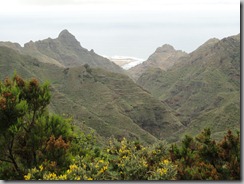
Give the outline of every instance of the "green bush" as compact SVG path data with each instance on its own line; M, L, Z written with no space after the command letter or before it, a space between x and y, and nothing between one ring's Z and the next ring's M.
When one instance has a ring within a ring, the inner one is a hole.
M170 151L170 156L173 163L177 165L177 179L180 180L236 180L240 180L240 138L239 133L233 135L231 131L228 131L226 136L223 139L223 140L217 143L211 139L211 133L210 129L205 129L202 133L198 135L195 139L189 136L185 136L180 145L172 145Z
M69 146L63 147L62 148L57 144L62 143L68 146L73 137L71 130L72 128L70 122L56 115L50 115L47 110L47 106L50 102L50 95L48 83L40 84L35 78L28 81L23 80L22 78L15 74L12 79L7 78L1 83L0 81L0 133L0 157L1 179L23 179L23 176L27 173L28 169L39 165L46 160L54 161L61 166L69 165L70 159L70 153L68 150ZM50 148L51 141L55 141L53 148L48 150L48 145ZM3 174L8 172L6 171L14 171L10 174Z
M0 85L0 178L6 180L12 179L13 180L21 179L30 180L240 180L240 134L233 135L229 130L223 140L217 143L211 137L211 133L210 129L206 129L195 138L186 135L180 144L174 144L169 147L164 141L159 141L152 145L144 145L140 142L127 140L126 138L119 140L111 137L105 145L98 145L97 138L93 132L86 133L71 124L72 118L65 118L48 112L47 107L50 101L49 85L45 83L41 85L35 78L27 81L16 75L11 79L6 78Z
M77 156L73 163L69 167L66 171L59 175L57 173L49 171L43 169L43 165L39 166L39 168L35 168L31 169L24 179L31 179L38 180L36 179L49 180L51 179L56 180L61 180L65 179L70 180L174 180L176 175L176 166L172 164L172 162L168 160L166 153L166 143L158 143L157 145L145 147L140 144L135 142L130 142L124 138L120 141L113 139L110 140L108 146L103 149L97 148L92 149L83 156Z

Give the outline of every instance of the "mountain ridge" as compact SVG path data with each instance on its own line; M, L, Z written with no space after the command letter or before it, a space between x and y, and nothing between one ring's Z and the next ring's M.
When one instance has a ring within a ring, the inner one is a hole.
M240 34L232 36L218 40L220 41L214 40L208 41L193 52L189 54L187 58L181 58L182 60L169 70L165 71L159 69L147 70L136 82L155 96L166 103L177 112L182 123L187 126L179 134L179 136L185 133L188 133L196 135L199 131L208 125L216 135L224 131L229 128L238 130L240 125Z
M11 76L15 71L24 78L36 78L41 81L49 81L51 85L52 98L50 106L51 111L60 114L69 114L74 120L79 127L93 128L101 137L107 138L111 136L120 137L126 137L132 139L138 139L147 143L152 143L160 139L165 139L176 130L183 126L168 106L159 101L133 82L129 77L123 74L109 72L100 68L92 68L88 65L79 66L70 68L63 68L56 65L41 62L34 58L27 55L23 55L12 49L5 47L0 47L0 55L1 67L0 78L3 79L7 76Z
M18 44L17 46L15 43L7 42L0 42L0 45L8 47L17 50L21 53L35 57L40 61L45 63L49 63L57 65L61 67L74 67L83 65L88 64L92 67L99 67L109 71L112 71L120 73L124 73L124 70L109 60L95 53L94 50L89 51L81 46L79 41L77 41L75 37L69 31L65 29L59 33L58 37L54 39L50 38L33 42L33 41L28 42L24 44L24 47L22 47Z
M188 54L182 51L176 50L168 44L163 45L155 50L145 63L150 65L138 76L137 85L122 72L111 69L115 65L103 66L101 59L93 50L89 51L81 46L72 34L65 30L55 39L48 38L44 40L35 42L29 42L22 48L18 43L1 42L0 53L1 69L0 74L1 80L15 71L25 78L35 77L42 81L49 80L53 94L53 100L50 106L53 112L71 114L79 126L94 129L101 136L108 137L114 134L118 137L123 136L136 139L140 139L148 143L152 143L159 139L165 139L170 142L178 141L185 132L196 136L197 132L207 126L213 129L215 135L219 135L227 129L233 127L237 129L239 125L240 85L240 34L219 40L210 39L194 51ZM70 61L76 62L80 56L84 59L79 64L72 66L65 66L65 62ZM165 65L161 66L165 62L173 64L165 70Z

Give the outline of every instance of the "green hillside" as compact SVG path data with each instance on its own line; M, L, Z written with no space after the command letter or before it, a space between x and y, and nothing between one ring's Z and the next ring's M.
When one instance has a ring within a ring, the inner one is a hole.
M167 106L159 101L133 82L130 78L122 74L118 74L106 71L102 69L96 69L92 68L88 65L70 68L63 68L56 65L40 62L36 59L28 56L22 55L11 49L4 47L0 47L0 56L1 70L0 75L1 79L7 76L11 76L15 71L25 78L29 78L34 77L42 81L48 80L51 84L52 98L51 104L49 108L54 112L61 114L67 114L73 117L80 127L90 127L103 137L109 137L113 135L116 137L126 137L132 139L139 139L142 141L150 143L154 142L158 139L164 139L169 137L173 133L178 130L183 126L178 119Z
M240 35L229 37L221 40L211 39L193 52L182 57L174 57L175 51L171 47L167 49L164 47L163 51L171 51L168 61L175 63L165 71L156 67L157 57L153 59L153 67L144 68L144 72L135 84L129 77L118 73L123 73L122 69L116 67L110 61L102 59L92 51L88 51L80 46L79 42L66 30L63 30L57 39L50 39L26 44L24 48L17 44L8 42L2 42L6 47L0 47L0 75L1 79L12 75L15 71L25 78L35 77L41 81L51 81L52 101L49 107L51 111L73 117L76 123L84 129L93 129L104 138L112 136L119 137L126 137L132 139L140 139L145 142L151 143L158 139L165 139L171 142L177 141L186 133L195 135L205 127L212 128L214 136L219 137L229 128L234 129L240 129ZM152 66L148 59L147 66ZM107 70L120 72L114 73ZM179 61L173 61L173 57Z
M137 83L150 92L156 97L167 104L177 112L177 115L186 127L177 133L175 138L186 132L195 135L204 127L211 127L216 136L220 136L222 132L229 128L234 129L240 129L240 35L238 35L222 39L221 41L214 40L210 40L189 55L189 57L184 59L168 71L163 71L159 69L149 69L138 79Z
M155 69L156 68L160 68L160 69L165 71L169 69L174 65L179 62L181 58L189 56L188 55L188 54L180 50L175 50L173 46L166 44L162 46L157 48L154 53L150 55L148 59L140 64L139 64L134 67L133 67L127 71L128 75L134 80L136 81L141 75L149 69L151 68Z
M68 30L63 30L56 39L49 38L35 42L31 41L27 43L22 48L18 43L4 42L0 42L0 46L5 46L13 49L23 54L29 55L36 58L40 61L45 63L54 64L60 67L74 67L83 65L88 64L93 67L103 68L103 69L119 73L124 73L124 70L109 60L97 54L92 50L89 51L81 46L80 42L76 40L75 36L68 32Z

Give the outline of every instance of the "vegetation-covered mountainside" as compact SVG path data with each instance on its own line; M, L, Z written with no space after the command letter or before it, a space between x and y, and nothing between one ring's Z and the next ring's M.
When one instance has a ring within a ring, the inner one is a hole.
M175 50L171 45L166 44L161 47L157 48L155 52L151 55L149 57L146 61L128 70L128 73L131 78L135 80L136 80L147 70L151 68L159 68L165 71L172 67L175 64L180 61L181 61L180 58L185 57L187 57L187 53L184 52L179 50Z
M160 47L150 56L148 60L130 70L130 76L134 76L134 81L138 76L137 85L128 77L118 73L123 73L122 69L108 60L97 55L93 51L89 51L81 47L79 42L66 29L59 34L58 38L28 43L22 48L18 43L2 42L0 44L7 47L0 47L0 75L1 79L12 74L14 70L25 78L35 77L41 81L50 81L53 95L50 108L54 112L68 114L74 118L80 126L95 129L98 134L106 138L111 136L137 138L147 142L153 142L158 139L166 139L170 141L177 141L186 133L194 135L204 128L209 127L213 130L214 136L219 137L229 128L234 129L239 129L240 123L240 34L220 40L216 39L210 39L189 55L181 51L176 51L171 45L164 45Z
M72 119L48 112L47 106L50 102L51 97L48 83L41 83L36 79L29 79L25 80L15 73L11 78L9 76L0 82L0 179L5 180L191 180L240 180L240 133L233 134L230 130L222 140L217 142L211 138L211 133L210 129L206 129L194 138L190 136L186 136L179 145L169 145L164 141L158 141L153 144L146 145L140 142L140 140L132 141L125 138L116 139L112 137L103 144L98 145L97 141L99 138L89 131L82 130L75 126Z
M125 75L123 70L114 64L91 51L82 48L77 40L65 29L57 39L48 39L36 42L31 42L22 47L18 43L0 42L0 79L0 179L9 180L159 180L240 180L240 133L240 118L240 35L225 38L221 40L211 39L190 54L174 50L172 46L166 45L156 50L143 65L139 65L139 70L134 70L136 78L132 79ZM133 81L138 78L137 83Z
M151 143L158 139L164 139L168 137L178 130L183 126L178 119L167 105L161 102L137 85L128 77L122 74L108 72L102 69L96 69L92 68L88 65L70 68L63 68L56 65L40 62L36 59L29 56L19 54L18 52L6 47L0 47L0 58L1 68L0 76L2 80L7 76L11 75L15 71L25 78L35 77L41 81L47 81L51 82L52 99L50 107L52 111L61 114L68 114L78 121L79 126L84 126L93 128L100 135L104 137L109 137L113 135L116 137L125 137L133 139L139 139L146 142Z
M66 30L63 30L55 40L50 38L43 40L35 42L31 41L25 44L23 48L17 43L5 42L0 42L0 45L4 46L9 47L18 51L23 54L27 54L36 58L41 62L54 64L63 67L74 67L83 65L88 64L92 67L97 67L102 68L109 71L115 71L113 72L124 73L123 69L118 66L109 60L101 56L96 54L93 50L89 51L81 46L74 36Z
M145 89L149 91L163 102L168 104L172 108L177 111L179 117L185 126L182 130L177 133L180 135L186 132L195 135L200 130L205 127L211 127L215 136L219 136L227 129L240 129L240 34L225 38L221 40L211 39L186 57L181 59L175 66L168 70L164 71L158 68L150 69L143 73L137 82L140 85Z

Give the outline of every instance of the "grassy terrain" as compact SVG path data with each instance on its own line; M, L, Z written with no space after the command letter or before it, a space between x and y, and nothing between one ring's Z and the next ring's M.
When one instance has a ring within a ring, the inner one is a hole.
M23 51L15 44L8 44L11 48L13 45L15 50L4 47L0 47L0 79L11 76L15 71L23 77L28 78L34 77L42 81L49 81L51 85L52 97L52 101L49 108L53 112L73 117L75 122L82 128L87 130L92 129L103 139L111 136L120 137L124 136L131 139L138 139L144 142L151 143L159 139L165 139L171 142L178 141L186 132L194 136L205 127L209 127L213 129L213 133L216 138L221 137L223 132L230 128L239 130L240 125L240 35L219 40L211 40L206 43L184 58L173 67L167 71L163 71L158 68L149 68L137 81L138 85L125 75L106 71L100 68L94 68L94 66L84 65L68 68L56 64L52 62L41 62L34 57L20 54ZM64 38L62 34L56 39L49 39L36 43L32 43L39 53L45 53L46 58L61 59L65 61L70 54L73 55L73 45L80 45L73 37L67 41L67 32ZM54 45L51 49L46 49L45 45L49 43ZM59 58L62 54L63 58Z
M5 46L13 49L23 54L29 55L36 58L40 61L45 63L54 64L60 67L74 67L83 65L88 64L93 67L97 67L102 68L106 70L120 73L124 73L124 70L112 62L105 58L97 54L92 50L88 51L87 49L83 48L73 35L66 30L63 30L57 38L53 39L49 38L35 42L31 41L27 43L22 47L17 44L9 42L0 42L0 46Z
M159 101L133 82L130 78L122 74L117 74L100 69L90 68L88 65L84 66L69 68L63 68L55 65L43 63L32 57L21 55L17 52L5 47L0 47L1 79L7 76L11 76L15 71L25 78L35 77L41 81L47 80L51 83L52 99L50 107L51 111L61 114L72 116L80 127L91 128L104 138L112 136L119 137L126 137L132 139L138 139L144 142L151 143L159 139L164 139L183 126L178 119L167 105Z
M204 45L200 47L177 65L168 71L163 71L159 69L149 69L138 79L137 83L150 92L162 101L168 104L171 108L175 110L182 123L187 126L175 134L173 140L185 133L189 133L195 135L203 128L207 127L211 127L215 135L218 136L227 129L240 129L240 35L237 36L229 37L219 41L215 41Z

